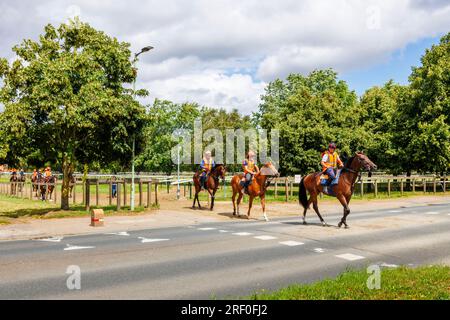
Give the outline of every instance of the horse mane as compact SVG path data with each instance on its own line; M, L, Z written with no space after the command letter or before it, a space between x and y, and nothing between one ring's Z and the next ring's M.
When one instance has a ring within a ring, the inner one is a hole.
M353 161L355 157L353 156L349 158L346 162L344 166L346 168L350 168Z

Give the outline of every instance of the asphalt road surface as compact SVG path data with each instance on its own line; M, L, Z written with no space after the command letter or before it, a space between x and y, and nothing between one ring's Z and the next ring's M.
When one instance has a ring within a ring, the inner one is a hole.
M19 241L0 242L0 299L190 299L235 298L245 296L262 289L273 290L294 283L307 283L334 276L349 268L364 268L372 264L377 264L387 267L395 267L399 265L450 264L450 204L386 210L377 210L376 205L365 212L351 214L348 219L350 229L338 229L336 225L342 214L329 215L325 217L331 227L322 227L313 213L309 211L309 225L302 225L300 217L278 218L269 222L234 219L229 221L180 227L77 236ZM77 284L73 277L80 268L80 289L70 290L66 284Z

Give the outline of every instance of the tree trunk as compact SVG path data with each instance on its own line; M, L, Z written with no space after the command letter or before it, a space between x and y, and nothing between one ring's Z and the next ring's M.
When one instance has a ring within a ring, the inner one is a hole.
M69 210L69 206L70 184L70 177L73 173L73 165L66 157L63 161L63 167L62 165L63 173L63 180L61 194L61 209L64 210Z

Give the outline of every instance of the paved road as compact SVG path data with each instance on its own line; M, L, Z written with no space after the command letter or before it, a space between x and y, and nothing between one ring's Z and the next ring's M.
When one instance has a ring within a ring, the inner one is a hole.
M0 242L0 299L203 299L236 297L250 294L256 290L267 289L272 290L297 282L305 283L336 275L350 267L360 268L376 263L391 267L398 265L413 265L443 263L450 264L450 204L385 210L374 209L349 215L350 230L338 229L334 226L321 227L316 218L309 214L309 225L305 226L300 223L300 218L280 218L267 223L262 221L249 221L236 219L229 222L202 224L184 227L132 231L113 234L101 234L22 241ZM81 274L81 290L68 290L66 283L69 274L65 272L70 265L80 266ZM328 215L327 221L335 225L340 220L340 215Z

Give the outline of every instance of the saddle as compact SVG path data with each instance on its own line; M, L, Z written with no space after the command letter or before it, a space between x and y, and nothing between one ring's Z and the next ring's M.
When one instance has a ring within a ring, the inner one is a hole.
M331 196L335 196L334 192L332 187L338 184L340 176L342 169L338 170L337 169L336 178L334 179L330 178L327 174L323 173L321 174L320 179L320 184L322 185L323 189L323 193Z

